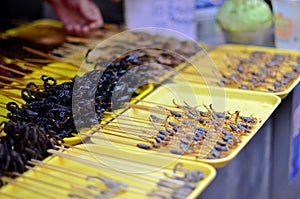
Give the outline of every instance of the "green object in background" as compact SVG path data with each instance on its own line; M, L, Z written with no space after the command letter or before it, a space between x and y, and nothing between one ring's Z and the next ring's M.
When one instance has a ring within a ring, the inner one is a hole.
M225 30L230 32L234 32L251 31L259 29L266 29L272 25L272 14L271 10L269 6L266 2L259 0L227 0L219 9L216 15L216 20L219 25Z

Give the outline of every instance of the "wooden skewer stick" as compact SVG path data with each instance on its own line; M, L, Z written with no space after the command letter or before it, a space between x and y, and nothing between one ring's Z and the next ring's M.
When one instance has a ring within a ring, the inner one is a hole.
M93 135L84 133L81 133L79 134L89 138L93 138L101 140L110 141L114 143L117 143L131 146L134 144L127 142L129 141L123 141L122 139L122 141L119 139L115 139L110 137L109 139L102 136Z
M1 64L0 63L0 68L1 68L14 73L20 75L25 76L28 74L11 68L5 66Z
M0 114L0 117L7 119L10 119L8 117ZM1 129L0 131L1 133Z
M33 181L41 183L47 185L48 188L50 188L50 187L55 189L55 192L56 194L59 193L62 195L68 195L68 193L65 193L57 190L57 189L66 190L64 191L68 190L71 192L69 193L76 192L83 194L86 194L91 193L88 195L94 195L87 190L89 189L80 188L82 189L75 189L71 187L72 183L66 186L61 186L67 184L63 184L63 183L59 185L57 184L51 183L47 181L42 180L40 179L27 176L14 172L14 175L27 179ZM63 181L66 182L66 180Z
M132 116L128 116L123 114L117 114L108 112L104 112L104 114L109 115L115 116L114 117L114 119L112 120L107 120L103 119L100 121L104 121L109 123L114 121L117 120L130 120L134 122L138 122L148 124L152 124L149 121L149 120L142 118Z
M82 179L86 179L89 177L91 177L91 174L80 170L76 170L71 168L67 168L67 170L65 167L58 165L54 165L46 163L37 160L31 159L33 160L27 162L30 163L30 164L44 168L60 173L74 177L76 177ZM145 193L141 191L140 187L135 185L131 185L128 187L128 191L136 192L138 194L145 194ZM108 179L115 180L103 174L99 172L99 167L97 173L98 174L94 177L102 177ZM90 180L97 180L94 178L90 178ZM98 183L98 180L97 181ZM137 188L134 188L135 187Z
M124 135L116 134L111 132L107 132L106 130L105 134L108 135L109 135L121 138L133 140L140 141L144 141L143 139L134 137L130 137L127 135L128 136ZM111 138L107 138L95 135L91 135L83 133L80 133L80 135L86 136L92 138L100 139L105 140L105 139L113 142L117 141L116 139L109 137ZM124 130L123 132L125 132Z
M29 67L34 68L38 70L42 70L43 71L49 75L54 74L52 75L56 77L57 78L61 78L66 80L70 80L70 77L66 75L58 73L52 70L49 70L49 68L40 66L32 63L27 62L23 60L21 60L17 58L14 60L17 62L21 62L25 64L23 65L27 65ZM71 71L78 71L75 69L73 70ZM54 68L52 65L51 68Z
M28 163L33 165L45 168L58 172L68 175L70 175L79 178L85 178L85 177L90 175L90 174L81 170L71 169L73 168L67 168L59 165L49 164L38 160L32 159L28 162ZM106 178L108 178L108 177L102 174L100 175ZM99 171L98 174L99 176Z
M14 199L23 199L23 198L15 196L16 195L12 195L4 192L0 192L0 195L4 195L2 196L8 197Z
M147 169L151 170L157 166L158 165L149 164L148 162L145 166L145 162L141 162L133 160L129 160L125 158L119 157L110 156L110 155L93 151L89 149L85 149L71 146L70 144L69 146L70 148L79 149L79 150L87 152L87 153L76 151L78 150L72 150L72 153L75 153L81 156L91 157L89 154L92 153L94 154L92 157L95 157L93 156L96 155L100 155L101 160L109 161L109 163L112 163L116 165L122 165L122 168L126 168L124 167L127 166L137 168ZM138 178L141 178L148 179L148 181L151 181L156 182L156 180L160 180L161 178L156 175L152 174L146 174L142 173L144 174ZM175 183L179 185L184 185L184 182L179 180L173 179L169 179L169 181ZM57 146L58 149L63 149L65 148L61 147ZM172 171L174 169L167 169ZM141 173L136 173L139 174ZM148 178L149 176L149 180Z
M100 162L95 161L82 158L78 156L74 156L63 152L52 149L48 149L50 150L46 150L50 153L67 159L86 165L99 169L100 168L103 170L110 172L116 173L117 175L122 176L129 179L137 180L144 183L146 182L149 183L148 181L140 179L132 174L130 173L122 173L108 167L104 164Z
M111 127L116 129L127 128L127 130L131 130L135 131L138 130L138 131L145 127L146 126L137 125L128 123L128 121L128 120L132 119L129 117L125 117L123 118L117 118L117 119L110 122L111 125L103 124L97 125L94 127L98 126L100 127L99 130L101 131L103 129L107 129L107 127ZM150 125L151 123L145 120L143 121L141 117L141 120L138 120L134 122L137 123L142 124L146 124ZM121 121L127 121L127 122L119 122ZM134 128L129 128L128 126L132 127ZM118 121L119 119L120 121ZM144 122L145 121L147 122Z
M4 87L4 89L14 89L19 90L24 88L24 86L22 85L18 85L8 84L0 82L0 85Z
M138 137L139 137L143 134L142 133L141 127L139 131L139 129L133 129L124 127L120 128L116 127L117 128L112 127L108 127L110 128L100 129L99 128L99 133L102 132L106 134L112 135L115 136L120 137L120 135L118 134L112 133L104 130L106 130L113 131L119 133L121 133L127 135L132 135ZM133 138L128 136L125 138L129 139L133 139L136 140L136 138ZM151 136L145 136L143 137L150 138L151 138ZM97 131L94 131L94 133L97 133ZM139 139L138 139L138 141L143 141ZM131 132L128 132L129 131Z
M13 98L17 98L16 99L12 99L12 100L17 101L17 99L20 99L21 99L21 96L14 93L3 90L1 90L1 94L4 96L8 97L9 98L10 96L10 100L13 96Z
M177 109L178 108L174 106L176 105L171 105L159 103L154 101L149 101L142 99L134 99L140 102L146 103L149 104L153 104L166 107L173 108Z
M46 53L33 49L29 47L23 46L23 49L34 54L39 55L39 56L44 57L51 60L60 62L64 62L63 60L63 59L56 57L57 56L50 55ZM79 66L74 64L74 63L65 62L65 63L67 63L74 67L78 68Z
M6 109L6 106L0 105L0 108Z
M87 153L91 153L96 155L100 155L102 159L103 156L108 157L108 158L117 160L121 164L125 161L127 165L127 162L136 164L140 167L141 166L143 166L142 168L150 168L150 169L157 166L158 165L147 163L145 163L145 162L141 160L142 161L134 160L130 159L130 160L124 157L116 156L110 154L104 153L102 153L98 151L94 151L90 149L89 148L88 146L85 148L74 146L67 144L63 144L63 146L74 149L87 152ZM172 170L174 169L166 168L168 170ZM80 154L86 155L86 153L82 153ZM58 146L56 146L61 149L63 148ZM148 166L144 166L145 165L149 165ZM73 152L76 150L72 151ZM120 161L121 159L122 161ZM131 165L133 164L129 164Z
M125 177L127 179L131 179L135 181L138 181L142 183L147 184L151 186L155 185L156 182L158 177L152 174L143 175L134 175L131 173L125 173L117 171L108 167L103 163L96 161L91 160L83 158L78 156L74 156L69 154L58 151L57 150L49 149L48 152L52 154L58 155L58 156L66 158L92 167L97 168L101 167L101 169L106 170L106 171L116 173L117 175ZM144 177L150 175L152 177Z
M44 64L53 62L53 59L42 59L28 58L23 59L28 62L35 63L40 63Z
M90 176L91 176L91 174L84 171L70 168L68 168L58 165L50 164L40 161L33 159L30 161L27 162L33 165L45 168L58 172L68 175L77 177L78 178L85 179ZM97 168L97 175L104 178L111 179L108 175L104 175L100 170L101 169ZM91 179L93 179L92 177ZM112 180L114 180L113 178Z
M44 194L48 192L50 192L50 193L54 190L50 190L45 187L43 187L35 185L32 184L30 187L23 184L11 178L7 177L2 177L3 180L14 185L23 188L21 189L27 190L36 194L43 196L47 198L54 199L58 198L57 197L53 197L48 194ZM46 189L48 191L45 191ZM43 189L44 191L42 191Z
M142 105L136 104L131 104L127 103L128 107L135 109L137 109L145 111L149 111L151 107L151 106ZM165 114L165 111L156 111L157 114Z
M128 123L119 122L122 121L126 121L130 120L130 122L133 122L142 124L146 124L150 125L151 123L147 120L143 118L139 118L139 119L132 118L129 116L126 116L122 117L114 118L113 120L109 120L101 119L101 121L109 123L118 124L124 124L128 125L126 124L131 125L127 122ZM137 125L133 125L131 126L135 126Z
M72 150L71 153L77 154L81 156L81 157L84 156L90 158L90 157L95 158L95 155L100 156L101 160L104 160L105 162L113 163L114 165L118 165L122 167L122 168L126 168L126 166L130 167L146 169L153 169L153 166L147 166L133 160L132 161L125 158L117 157L115 157L99 153L93 151L88 149L84 150L84 149L81 150L78 147L73 147L69 145L70 148L79 149L79 152L78 150ZM56 146L57 149L65 149L65 148L60 146ZM80 151L85 151L88 153L81 152ZM94 154L91 157L90 153ZM157 176L154 177L157 178ZM96 162L98 161L93 161ZM77 156L76 154L75 156ZM104 163L106 164L108 163Z
M22 85L25 85L26 87L27 83L25 82L15 78L7 77L0 75L0 79L13 82L16 82Z
M47 58L51 60L57 61L61 61L61 59L55 56L51 55L48 54L38 50L36 50L26 46L23 46L23 49L27 51L40 56L43 57Z
M35 167L31 167L27 165L24 167L29 170L33 170L32 171L40 173L44 175L49 176L56 179L64 181L70 184L80 186L84 186L84 184L80 183L82 184L72 181L71 181L65 178L57 176L57 175L50 174L50 173L39 170ZM73 174L72 176L74 176Z

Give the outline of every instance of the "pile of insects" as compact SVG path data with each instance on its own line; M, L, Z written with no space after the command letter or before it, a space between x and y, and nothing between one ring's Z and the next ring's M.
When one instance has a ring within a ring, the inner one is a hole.
M164 107L167 113L166 117L158 117L151 114L149 119L157 131L149 133L150 137L142 137L149 143L138 143L137 146L144 149L152 149L160 151L168 151L173 154L184 155L192 155L198 158L214 159L223 158L229 154L231 149L236 147L241 141L242 136L250 134L253 127L258 123L258 119L254 117L242 116L238 110L231 114L229 111L223 112L219 112L215 111L211 103L209 106L203 105L206 111L200 110L185 103L185 105L180 105L173 101L175 108L171 109Z
M8 121L2 123L2 132L0 135L0 148L1 156L0 175L4 175L8 172L18 171L20 172L25 170L25 162L32 158L43 159L49 155L45 150L57 144L62 143L64 138L73 136L78 133L77 129L84 127L89 127L95 124L99 124L105 111L110 111L112 106L116 108L122 108L123 104L135 96L136 85L147 85L149 80L157 75L149 73L149 69L145 64L145 57L138 54L130 54L121 57L106 65L95 63L95 69L86 73L82 76L76 76L70 81L59 84L55 78L43 75L41 79L43 83L41 86L34 82L28 83L26 87L21 90L21 96L25 103L20 105L15 102L10 102L5 105L9 112L6 117ZM129 75L126 82L119 83L120 78L130 70L133 75ZM113 92L115 100L111 100ZM172 61L169 66L175 66ZM103 68L99 69L100 65Z
M201 111L198 106L194 108L187 103L180 105L173 101L174 106L158 105L158 110L155 110L155 114L150 114L148 119L133 116L123 115L119 115L116 121L101 127L100 132L112 136L117 136L123 138L115 141L124 144L132 145L134 142L139 149L152 150L180 155L191 156L203 159L217 159L226 157L232 149L235 149L242 140L242 137L250 134L252 130L260 121L256 118L252 116L242 116L238 110L232 113L228 111L220 112L215 111L212 104L208 106L204 105ZM132 109L138 109L149 112L151 106L135 104L129 104ZM96 139L113 139L112 137L108 138L104 138L100 136L90 136ZM126 122L131 120L133 123ZM97 140L91 140L94 142Z
M256 51L252 52L242 51L242 55L240 51L239 53L240 55L227 54L223 61L226 66L226 72L222 72L222 78L218 85L223 85L231 87L250 90L254 90L272 92L282 92L293 83L296 78L298 78L300 71L300 56L296 57L288 54L271 53L263 51Z
M93 49L99 52L98 58L101 62L118 58L118 54L122 54L139 49L141 50L149 48L156 49L163 49L173 53L178 54L185 57L190 57L203 49L197 43L190 40L181 40L174 37L169 37L163 36L159 34L151 34L144 32L127 31L122 33L105 40L101 41L93 40L80 44L75 44L69 43L68 45L64 45L52 51L53 55L60 57L65 57L75 61L76 58L77 63L82 61L82 57L80 56L77 58L73 56L79 53L85 52L89 49ZM161 60L165 59L160 53L152 52L146 54L153 59ZM174 62L175 60L171 59L167 59L168 62ZM96 47L95 44L100 44Z

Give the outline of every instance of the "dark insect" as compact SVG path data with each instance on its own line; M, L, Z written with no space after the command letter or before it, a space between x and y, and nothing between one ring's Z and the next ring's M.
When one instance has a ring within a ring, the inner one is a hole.
M153 148L149 145L143 143L139 143L138 142L137 147L147 150L151 150L149 149Z

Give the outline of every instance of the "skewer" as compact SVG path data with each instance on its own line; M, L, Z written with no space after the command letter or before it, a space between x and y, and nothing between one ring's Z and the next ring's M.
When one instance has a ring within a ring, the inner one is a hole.
M35 63L39 63L46 64L53 62L53 59L43 59L29 58L28 58L23 59L27 62Z
M36 166L43 167L47 169L67 175L73 176L74 177L86 179L90 176L91 176L90 174L79 170L75 170L71 168L66 169L65 167L59 165L55 165L49 164L36 160L31 160L33 161L29 161L29 163L34 165ZM146 193L140 190L142 190L140 186L130 184L129 188L128 186L128 191L131 192L138 194L144 194ZM110 178L100 173L97 175L101 175L98 177L103 177L109 179L111 179ZM96 180L96 178L90 178L90 180ZM127 176L126 179L128 179ZM99 169L98 167L97 169ZM95 177L97 177L96 175Z
M63 192L57 190L57 189L64 190L68 190L71 192L69 193L75 192L83 194L92 195L92 196L95 194L93 194L86 189L83 188L79 189L75 189L71 187L72 184L69 184L70 186L64 186L52 183L46 181L31 177L27 176L14 172L14 175L36 182L38 182L47 185L48 189L50 187L55 189L55 192L56 194L59 193L62 195L70 195ZM66 182L65 179L64 182Z
M51 192L50 190L45 187L43 187L35 185L31 185L30 188L28 186L21 184L23 183L18 182L15 180L8 177L1 177L3 180L16 186L21 188L25 190L27 190L33 193L43 196L47 198L54 199L56 199L56 197L49 196L48 194L45 194L45 192L41 192L40 190L47 190L49 194L49 190ZM32 189L35 188L37 189ZM40 191L37 191L38 190Z
M6 109L6 106L0 105L0 108Z
M142 118L132 116L128 116L123 114L118 114L106 112L102 113L108 115L113 115L113 120L112 120L107 119L106 121L105 116L102 120L101 118L101 121L108 122L108 123L112 122L116 120L124 120L128 121L129 118L130 120L130 121L143 123L146 124L152 124L149 121Z
M107 155L95 152L96 151L88 150L80 150L79 148L80 151L74 150L71 152L77 154L81 157L83 156L88 158L93 157L94 159L94 156L88 155L91 153L98 156L99 155L101 155L101 160L106 160L110 162L113 162L117 164L122 165L122 168L131 167L137 168L138 169L142 168L143 169L152 169L153 167L142 164L133 160L129 160L121 157L117 157L117 158ZM58 149L65 149L65 148L58 146L55 147ZM70 148L78 149L77 147L74 147L70 146ZM103 165L99 162L90 160L94 162ZM82 151L88 152L88 154L83 152L79 152ZM147 176L149 175L152 177L150 174L145 175ZM104 166L108 166L106 165L104 164ZM114 170L113 168L112 170ZM156 179L156 176L155 177Z
M86 136L86 137L99 139L104 140L108 140L114 142L119 142L123 143L123 142L116 139L109 137L111 138L105 138L105 135L104 137L102 136L93 135L82 133L79 134L85 136ZM139 138L131 137L124 135L115 134L111 132L105 132L106 135L116 136L117 137L131 140L140 141L144 141L143 139Z
M36 166L42 167L58 172L75 177L83 179L86 179L91 176L90 174L81 170L76 170L71 168L67 168L67 169L64 167L59 165L55 165L49 164L36 160L32 160L27 162ZM102 173L101 172L103 171L97 171L97 175L99 175L99 177L103 177L104 178L114 180L109 177L108 177ZM90 178L92 180L96 178ZM99 168L96 169L99 170ZM95 177L97 177L96 175Z
M116 156L105 153L100 153L102 152L92 150L87 147L88 148L83 148L75 146L74 146L67 144L63 144L63 146L73 149L74 149L90 153L101 156L101 160L103 157L103 156L107 157L107 161L108 159L109 161L108 157L109 158L112 160L119 162L120 164L124 164L125 163L131 165L135 165L138 167L146 168L150 168L150 169L157 166L157 165L146 162L148 163L146 163L142 161L128 159L124 157ZM78 154L87 156L89 154L83 153L79 153L73 150L72 152L78 153ZM65 149L65 148L57 146L57 148L61 149ZM169 168L165 168L165 169L170 170ZM173 170L172 168L171 170Z
M5 66L1 64L0 63L0 68L1 68L14 73L20 75L25 76L28 74L11 68Z
M81 170L76 170L71 168L67 168L67 170L65 167L58 165L50 164L37 160L33 159L29 161L28 162L28 163L36 166L42 167L53 170L54 171L69 175L74 176L78 178L83 178L90 175L90 174ZM102 176L106 178L109 178L103 174L99 174Z
M0 85L4 86L3 87L3 89L7 90L8 89L12 89L19 90L24 88L24 86L11 84L7 84L0 82Z
M81 152L78 152L81 151L82 151L90 153L101 156L101 159L103 159L114 162L118 163L123 166L121 167L128 166L133 166L138 168L147 169L149 168L150 169L156 166L157 165L147 163L146 165L144 161L142 165L141 162L134 160L129 160L125 158L121 157L115 157L115 156L99 152L94 151L89 149L82 148L70 145L64 144L62 145L72 149L77 149L70 152L75 153L76 153L80 155L80 156L84 156L91 157L89 154ZM65 149L65 148L60 146L56 146L57 149ZM80 150L79 151L75 151L78 150Z
M69 175L73 177L76 177L82 180L83 179L87 180L91 175L89 175L87 172L86 174L81 176L77 175L73 175L76 174L81 171L71 169L72 171L71 170L70 172L70 168L60 168L64 170L55 169L51 169L48 167L41 164L31 163L33 164L40 167L44 167L50 170L67 175ZM88 184L77 183L72 181L70 181L65 178L59 177L55 175L51 174L50 174L47 172L41 171L34 167L26 166L26 168L50 177L61 180L65 182L67 182L74 187L76 186L77 187L82 189L82 186L87 186ZM141 194L144 192L140 192L137 194ZM70 173L66 172L67 169ZM132 190L130 191L134 191L136 190ZM105 177L105 178L109 179L106 177ZM136 192L138 190L137 188ZM47 165L46 163L45 165ZM91 179L93 179L92 177Z
M38 55L42 57L44 57L51 60L57 61L61 61L58 57L51 55L48 54L38 50L36 50L26 46L23 46L23 49L34 54Z
M73 185L79 186L83 186L85 184L81 184L79 183L73 182L65 178L64 178L51 174L50 173L39 170L35 167L31 167L27 165L24 167L29 170L33 170L32 171L40 173L44 175L49 176L53 178L61 180ZM72 176L74 176L73 173Z
M140 138L140 137L142 130L127 128L129 127L116 128L118 127L114 128L112 126L108 126L110 127L105 129L101 130L103 129L97 129L100 131L93 131L96 132L103 132L103 133L115 136L120 137L119 134L115 134L108 131L104 131L107 130L111 130L115 132L121 133L127 135L132 135ZM133 139L132 137L128 137L126 138ZM151 136L150 136L146 138L151 138ZM132 133L132 132L136 132L137 133ZM143 128L142 125L141 128ZM141 141L140 139L139 141ZM131 132L128 132L129 131Z
M118 130L126 128L126 130L133 131L135 131L140 132L141 128L143 128L146 126L136 125L124 122L121 122L114 120L109 123L113 125L102 124L94 126L99 128L98 130L100 131L111 128ZM142 124L146 124L150 125L152 123L145 121L147 122L143 122L142 119L138 121L135 122ZM132 118L128 117L127 116L127 120L124 117L123 119L119 118L117 119L123 121L127 121ZM134 128L129 128L132 127ZM103 121L102 119L101 121ZM128 127L129 126L131 127Z
M103 160L105 159L110 162L114 163L114 162L118 164L123 166L121 167L128 166L136 168L149 169L149 170L153 169L153 165L155 167L157 165L154 165L147 163L146 165L140 164L142 163L134 160L129 160L125 158L111 156L106 154L100 153L90 150L81 149L77 147L73 147L69 145L72 148L78 149L86 152L91 153L98 155L101 155L101 160ZM156 182L156 180L162 180L160 179L162 178L152 174L145 174L142 176L138 176L138 178L142 178L147 179L154 182ZM168 179L168 181L178 185L184 185L184 182L179 180L173 179ZM76 153L80 155L81 156L91 157L89 154L76 151L72 151L72 153ZM65 148L59 147L56 148L63 149ZM148 165L150 166L145 166Z
M190 189L188 193L192 192L196 186L196 183L203 178L203 175L201 171L200 175L201 173L201 178L196 181L187 181L186 182L185 177L187 173L188 172L194 173L194 171L189 171L186 170L184 175L182 175L181 179L167 178L168 179L158 177L158 176L148 174L147 176L151 176L150 178L146 177L141 178L141 176L135 176L131 174L127 173L125 174L118 172L117 175L120 176L125 176L126 179L131 179L135 182L141 182L141 188L144 189L146 184L152 187L156 186L155 185L159 187L156 189L152 189L152 190L149 194L153 192L153 190L163 191L167 195L176 193L176 190L180 190L182 188L186 186L190 187ZM87 159L75 156L69 155L65 153L57 151L51 150L52 151L56 154L65 158L78 162L97 168L101 167L103 166L100 166L99 162L92 161ZM115 172L111 170L110 170L110 172ZM154 179L154 178L158 179L158 181ZM164 178L167 175L165 174Z
M17 99L19 99L21 99L21 96L14 93L9 92L2 89L1 92L2 95L9 98L15 101L17 101ZM13 98L17 98L15 99L12 99L12 96Z
M7 119L10 119L8 117L0 114L0 117ZM0 133L2 130L1 128Z
M149 182L149 181L142 178L140 177L142 176L137 177L132 174L118 172L109 168L105 165L101 165L101 163L83 158L74 156L58 151L50 149L49 148L48 152L73 161L78 162L82 164L87 165L91 167L99 169L99 166L102 170L115 173L119 176L125 177L127 179L133 180L133 181L142 183L143 184L153 185L154 184Z
M20 79L15 78L7 77L0 75L0 79L9 81L14 82L16 82L22 85L25 85L26 87L27 83L23 81L18 80Z
M69 79L70 77L63 74L57 73L53 71L47 69L47 67L50 67L48 66L41 66L31 63L27 62L23 60L21 60L17 58L15 60L18 62L23 62L25 66L26 65L27 65L31 67L31 68L35 68L35 69L39 70L43 69L42 70L48 73L50 73L60 76L62 78L64 77ZM75 67L74 69L68 69L71 71L77 71ZM57 67L51 66L51 68L55 68ZM63 61L62 63L64 63Z
M127 141L123 141L122 139L122 141L119 139L115 139L110 137L109 139L107 138L95 135L88 134L84 133L81 133L79 134L89 138L93 138L107 141L108 140L114 142L112 143L117 143L131 146L133 145Z
M142 176L140 175L136 176L132 174L120 172L113 170L109 168L105 168L108 167L104 164L96 161L90 160L83 158L75 156L70 155L62 152L51 149L48 150L48 151L53 154L84 164L89 166L98 168L101 167L101 169L108 170L109 172L113 172L117 174L119 176L126 176L124 177L128 179L132 179L135 181L137 180L141 182L146 183L150 185L152 185L154 184L148 181L150 181L154 182L154 183L158 181L155 181L161 179L161 178L152 174L145 174ZM172 182L182 185L182 181L174 180L176 179L171 179ZM135 164L141 167L143 165L139 164ZM112 159L112 160L120 162L116 159ZM80 156L84 155L84 153L78 153L82 155ZM85 156L90 157L86 153ZM125 162L121 162L124 165ZM125 163L128 164L129 164L129 162Z
M23 46L23 49L34 54L38 55L42 57L44 57L51 60L55 61L64 62L62 59L52 55L50 55L46 53L33 49L29 47ZM65 62L67 63L74 67L78 68L80 66L73 64L75 63L71 63Z
M151 107L151 106L142 105L136 104L131 104L127 103L128 107L141 110L145 111L149 111ZM165 112L163 111L158 111L155 113L160 114L165 114Z
M10 198L17 199L23 199L23 198L15 196L16 195L13 195L3 192L0 191L0 195L2 195Z

